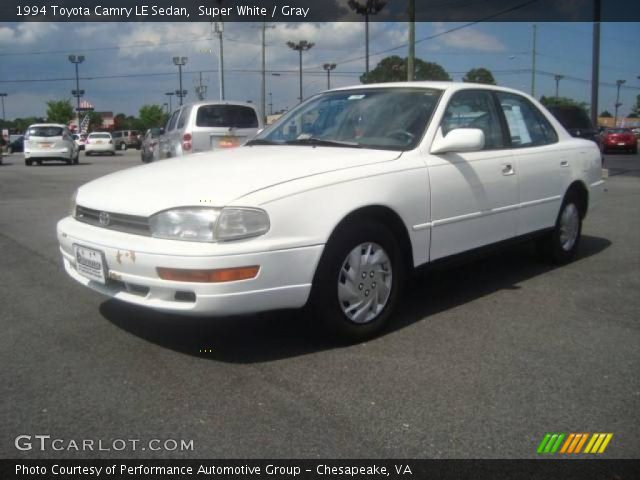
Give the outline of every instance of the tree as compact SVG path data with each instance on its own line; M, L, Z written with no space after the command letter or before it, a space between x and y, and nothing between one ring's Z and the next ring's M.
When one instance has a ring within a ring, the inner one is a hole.
M557 97L553 96L547 97L543 95L540 99L540 102L547 107L558 106L575 106L583 108L588 114L587 103L583 102L579 102L573 99L566 97Z
M633 114L640 115L640 95L637 95L636 98L636 103L631 108L631 113ZM635 118L637 117L633 117L631 118Z
M496 85L496 82L490 70L481 67L479 68L473 68L468 71L463 78L463 82L481 83L484 84Z
M63 100L53 100L47 102L47 121L54 123L67 124L74 116L74 110L69 99Z
M407 75L407 58L402 58L398 56L391 56L383 59L378 63L376 67L367 74L361 75L360 80L363 84L400 81L406 81ZM426 62L418 58L414 60L415 76L415 80L436 80L449 81L452 79L442 66L436 63Z
M89 120L88 131L90 132L102 129L103 122L103 118L102 117L99 113L93 111L86 114L89 116Z
M607 110L603 110L605 111L601 112L599 116L603 118L611 118L614 116Z
M139 113L139 125L141 130L145 130L154 127L158 127L164 123L165 115L163 108L159 105L145 105L140 108Z
M115 115L114 120L114 128L115 130L119 130L125 128L126 115L123 113L119 113Z

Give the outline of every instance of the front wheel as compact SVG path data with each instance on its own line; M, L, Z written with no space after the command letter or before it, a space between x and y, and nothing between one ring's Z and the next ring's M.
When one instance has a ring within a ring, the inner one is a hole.
M331 332L348 341L360 341L372 336L383 328L397 307L406 272L406 266L397 240L388 228L383 225L372 222L359 222L340 228L327 244L314 280L311 305L319 319Z
M554 263L559 264L565 264L572 260L575 256L581 239L582 219L582 214L580 208L580 202L575 194L569 194L564 200L557 218L554 229L546 236L539 240L538 246L542 253Z

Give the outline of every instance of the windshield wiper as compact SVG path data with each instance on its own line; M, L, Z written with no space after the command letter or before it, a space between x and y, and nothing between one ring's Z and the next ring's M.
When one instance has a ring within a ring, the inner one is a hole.
M257 145L279 145L282 143L271 141L272 140L260 139L254 139L249 141L244 145L248 146Z
M353 142L348 142L332 140L327 140L314 137L308 137L310 138L305 138L290 140L285 142L285 144L290 145L301 145L324 146L342 147L357 148L363 148L360 144Z

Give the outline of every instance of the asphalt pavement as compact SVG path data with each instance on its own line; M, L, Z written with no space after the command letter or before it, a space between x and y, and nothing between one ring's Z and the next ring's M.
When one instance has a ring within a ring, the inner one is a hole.
M56 164L26 167L19 153L4 158L0 178L0 458L535 458L538 444L546 432L610 432L614 435L603 458L637 458L640 453L640 156L607 154L608 179L605 200L588 216L578 260L559 268L540 262L531 245L522 245L460 266L419 276L412 280L394 324L380 337L359 345L341 346L310 329L304 312L290 311L232 318L190 318L157 313L110 300L77 284L64 273L55 235L55 223L68 213L70 195L79 185L110 172L140 164L139 152L132 150L109 157L82 157L79 166ZM140 439L139 449L74 451L69 441L103 440L102 447L114 447L114 439ZM50 435L64 451L15 449L16 436ZM193 450L152 451L144 447L149 439L193 441Z

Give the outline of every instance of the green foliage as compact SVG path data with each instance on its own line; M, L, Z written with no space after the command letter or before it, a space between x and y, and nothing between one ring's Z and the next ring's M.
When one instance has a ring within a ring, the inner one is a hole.
M361 75L360 80L364 84L399 81L406 81L407 77L407 58L402 58L398 56L391 56L383 59L378 63L376 67L367 74ZM452 79L442 66L436 63L426 62L418 58L414 60L415 80L434 80L449 81Z
M87 114L89 117L89 124L88 131L91 132L95 131L103 129L102 128L103 120L101 115L96 112L90 112Z
M547 97L541 95L540 102L547 107L556 106L574 106L581 107L590 116L587 102L579 102L573 99L566 97L559 97L551 96Z
M640 115L640 95L637 95L636 97L636 101L635 105L632 106L631 110L631 114ZM628 116L631 118L638 118L636 117L631 117L631 115Z
M70 100L66 99L64 100L53 100L47 102L47 120L52 123L67 124L75 116L73 107Z
M496 85L496 82L490 70L482 67L478 68L473 68L467 72L463 78L463 82L479 83L484 84Z
M161 105L145 105L140 108L139 113L139 130L145 130L154 127L159 127L164 124L165 115L164 110Z
M614 116L607 110L603 110L605 111L601 112L599 116L603 118L611 118Z

